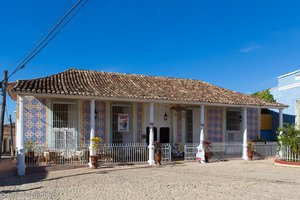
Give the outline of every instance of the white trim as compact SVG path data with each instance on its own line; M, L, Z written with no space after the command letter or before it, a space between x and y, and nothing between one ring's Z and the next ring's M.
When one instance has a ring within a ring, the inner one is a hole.
M31 96L49 98L55 98L76 99L92 99L104 101L120 101L135 102L150 103L152 102L157 103L184 104L192 105L196 105L200 106L201 105L210 106L225 107L223 106L230 107L235 107L254 108L269 108L271 109L286 108L289 106L260 106L248 105L232 104L212 103L203 102L187 101L178 100L180 101L165 100L141 99L117 98L102 97L92 96L79 96L71 95L43 94L39 94L25 93L21 92L16 94L20 95Z
M300 82L298 82L296 83L290 84L285 86L279 87L278 88L279 92L280 91L291 89L298 87L300 87Z
M94 155L97 153L95 152L94 151L92 147L94 143L94 142L91 141L91 139L95 137L95 99L91 99L90 101L90 145L89 147L90 151L90 155ZM89 160L89 167L92 168L91 157Z
M154 125L154 103L152 102L151 101L149 109L150 117L149 115L150 122L149 129L150 127L149 133L150 131L149 136L149 147L148 145L149 153L149 159L148 161L149 165L153 165L155 164L154 157L154 133L153 129Z
M296 70L296 71L291 72L277 77L278 79L283 78L290 75L300 72L300 70Z
M200 110L200 146L203 150L203 144L205 136L205 131L204 133L205 125L205 106L203 105L201 105Z
M245 160L248 160L247 149L247 137L248 139L247 132L247 108L243 108L243 114L242 112L243 116L242 120L243 122L243 154L242 158Z

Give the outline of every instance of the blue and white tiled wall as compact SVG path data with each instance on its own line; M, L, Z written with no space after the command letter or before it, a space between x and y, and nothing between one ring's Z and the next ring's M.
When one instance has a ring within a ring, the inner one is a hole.
M183 121L182 123L183 117L183 113L180 111L178 111L177 114L177 143L181 143L183 138L182 134L183 132Z
M143 117L142 119L143 113L143 107L142 103L137 103L137 142L140 142L138 143L142 142L143 126L143 121L142 123Z
M106 133L106 105L105 101L96 101L95 104L95 110L96 108L95 115L95 136L100 136L104 142L107 140ZM90 137L90 101L84 101L83 103L82 116L82 129L81 136L82 138L81 143L89 143Z
M222 142L223 140L223 108L221 107L207 107L207 128L206 126L207 134L207 138L209 142Z
M259 121L260 109L254 108L248 108L247 111L247 129L248 139L253 141L258 139L259 138L260 132Z
M46 99L44 98L37 98L30 96L25 96L23 99L23 103L24 127L23 125L25 135L24 140L25 141L29 140L33 141L37 144L46 144L46 129L47 123L46 119L47 117L46 108L47 110L46 103Z

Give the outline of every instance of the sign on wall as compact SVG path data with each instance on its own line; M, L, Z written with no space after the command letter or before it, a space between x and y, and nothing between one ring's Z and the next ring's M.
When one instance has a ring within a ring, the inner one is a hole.
M129 132L129 114L118 114L118 131L121 132Z

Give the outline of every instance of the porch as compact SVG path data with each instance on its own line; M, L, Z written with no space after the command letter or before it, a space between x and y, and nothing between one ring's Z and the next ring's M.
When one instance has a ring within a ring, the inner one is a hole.
M63 148L65 149L43 146L36 146L32 152L25 152L25 163L27 167L46 166L58 166L62 165L77 166L88 166L89 160L89 147L82 147L74 149L72 148ZM148 162L149 158L149 149L147 145L143 143L129 143L121 144L117 143L108 145L102 144L96 152L96 154L100 156L98 162L102 165L121 165L144 164ZM200 144L184 144L183 146L166 143L162 145L162 163L168 163L181 160L187 162L192 161L196 161L197 147ZM209 151L209 162L219 162L235 159L241 159L243 144L241 143L211 143L212 148ZM256 152L254 159L263 159L269 157L273 157L277 155L277 146L276 142L265 143L255 142Z
M255 140L259 138L259 130L260 108L229 106L211 106L192 104L182 104L135 102L123 102L123 103L92 100L70 100L66 99L54 100L41 100L30 97L24 97L26 104L20 104L20 111L26 122L23 128L20 124L24 119L20 118L18 125L20 131L30 123L28 116L34 114L28 108L44 107L51 114L44 118L51 126L46 134L46 143L38 146L31 154L25 150L25 166L60 165L87 165L89 161L89 155L98 154L100 163L114 164L127 163L145 163L154 164L153 141L163 142L163 162L168 162L178 159L187 161L196 160L197 147L204 141L208 141L213 144L209 152L212 160L221 161L239 158L247 160L246 149L247 140ZM271 145L257 145L267 152L257 152L257 157L276 156L275 145ZM90 139L96 136L101 137L104 143L96 152L92 152L90 146ZM37 105L30 105L35 101Z

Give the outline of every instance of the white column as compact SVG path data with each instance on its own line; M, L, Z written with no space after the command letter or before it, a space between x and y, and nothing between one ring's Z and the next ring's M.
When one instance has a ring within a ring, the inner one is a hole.
M204 105L201 105L200 114L200 145L203 149L203 142L205 137L204 134L204 128L205 118L204 120L205 114L205 109Z
M149 165L153 165L155 164L154 157L154 105L152 101L150 104L150 126L149 143L149 147L148 145L149 151L149 159L148 161Z
M26 169L25 162L25 158L24 145L24 141L23 122L23 98L24 97L20 96L19 101L19 115L17 123L16 143L17 151L17 173L20 177L21 176L25 175L25 167Z
M243 108L243 119L242 117L243 121L243 153L242 157L244 160L248 160L247 149L247 108Z
M205 109L204 105L201 105L200 114L200 143L197 147L198 153L197 151L196 157L200 164L201 163L205 163L205 150L203 145L204 137L205 139L204 132L204 125L205 121L204 117Z
M283 108L279 109L279 128L282 128L283 126L283 109L281 109ZM282 155L282 148L280 148L279 152L278 153L278 154L281 159ZM280 138L283 133L282 131L281 131L280 131L279 136ZM282 146L282 142L280 142L280 147L283 147Z
M93 139L91 138L95 137L95 101L96 100L92 99L90 101L90 139ZM89 146L90 151L90 155L94 155L95 153L92 148L93 143L90 140L90 148ZM90 159L89 166L92 167L91 162L91 161Z

